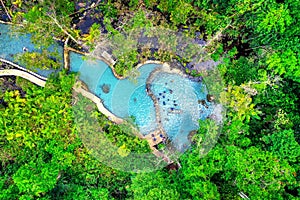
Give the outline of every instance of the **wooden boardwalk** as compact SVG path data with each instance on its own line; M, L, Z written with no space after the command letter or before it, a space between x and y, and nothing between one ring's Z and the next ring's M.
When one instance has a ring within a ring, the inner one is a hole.
M167 137L161 122L160 113L158 102L156 98L152 92L149 83L152 76L148 76L146 88L147 87L148 94L152 99L154 103L155 107L156 114L156 118L158 129L144 136L140 134L138 136L142 139L147 140L152 151L152 153L158 157L162 158L162 160L169 164L174 162L166 155L162 152L156 149L155 146L162 142L164 137L165 140ZM18 76L23 78L41 87L45 87L47 78L39 75L16 64L6 60L0 58L0 62L4 62L18 69L4 69L0 70L0 76ZM89 99L96 104L99 111L105 115L108 119L117 124L121 124L124 123L124 120L116 116L107 109L104 106L101 99L97 97L97 96L86 90L81 86L80 82L77 82L73 87L74 91L81 94L85 97ZM65 65L65 69L69 64L69 57L65 55L64 59ZM69 53L69 48L64 48L65 53ZM114 64L113 62L109 64ZM162 139L161 134L163 137Z
M10 61L0 58L0 62L7 64L20 70L28 73L33 75L38 78L42 80L45 80L46 82L47 78L40 75L34 72L29 70L14 63Z
M151 89L151 84L153 80L155 74L161 71L163 69L159 68L158 68L153 71L150 74L146 81L146 90L148 95L152 100L154 104L156 115L156 121L158 128L154 131L150 133L143 137L148 141L148 142L152 150L153 154L160 158L165 162L168 164L174 163L167 155L155 148L155 146L163 142L163 140L167 140L167 135L163 127L161 117L159 104L157 99Z
M18 76L28 80L39 86L45 87L46 82L45 80L41 80L41 79L27 72L16 69L2 69L4 70L0 70L0 76Z
M158 157L162 158L162 160L166 162L168 164L174 163L175 162L171 160L168 156L156 149L152 148L151 148L154 155L156 155Z
M119 118L112 113L104 107L100 98L84 89L82 87L75 84L75 86L73 88L74 91L81 94L85 97L89 99L94 102L97 106L98 110L102 113L110 120L117 124L120 124L124 122L124 120L120 118Z
M145 136L144 135L144 140L145 138L148 142L150 146L151 147L152 147L162 142L163 140L160 136L160 134L163 134L159 131L161 130L156 130L150 133ZM164 135L163 135L164 137L166 136ZM155 137L155 141L154 139Z

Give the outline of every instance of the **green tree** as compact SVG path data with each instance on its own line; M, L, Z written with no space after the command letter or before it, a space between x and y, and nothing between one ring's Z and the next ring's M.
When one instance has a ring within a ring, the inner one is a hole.
M158 172L144 173L140 173L132 177L132 183L128 190L133 193L134 199L138 199L136 200L143 199L158 199L156 200L162 199L167 200L176 199L180 199L180 194L171 182L172 179L171 179L169 174L164 171L156 171Z
M234 146L226 146L227 156L227 161L224 167L224 175L228 181L229 180L234 181L237 187L251 198L256 199L265 198L269 199L275 198L282 199L285 192L285 186L292 184L292 185L296 184L296 180L294 176L295 170L288 164L286 160L279 160L275 155L274 157L271 153L262 151L255 147L251 147L245 150L240 149Z

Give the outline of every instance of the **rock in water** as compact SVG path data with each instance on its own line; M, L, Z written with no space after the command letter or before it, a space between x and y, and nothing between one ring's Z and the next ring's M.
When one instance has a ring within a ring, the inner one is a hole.
M103 84L102 87L101 87L103 92L107 94L108 93L110 92L110 85L108 84Z
M215 99L213 95L207 94L207 101L210 102L214 101L214 99Z

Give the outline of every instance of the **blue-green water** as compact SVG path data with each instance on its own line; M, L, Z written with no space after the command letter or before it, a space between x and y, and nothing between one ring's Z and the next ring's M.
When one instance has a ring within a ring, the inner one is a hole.
M17 63L15 58L13 56L19 53L23 53L23 47L27 48L29 52L37 51L37 52L41 51L39 49L35 48L34 44L30 41L30 36L29 34L23 35L12 35L11 32L10 28L11 26L3 24L0 23L0 57L7 60ZM36 69L36 71L35 72L42 76L47 77L52 73L53 73L59 70L44 70ZM63 58L63 47L57 43L53 45L47 50L52 51L56 48L57 52L61 55L61 58ZM61 69L63 66L63 59L61 59Z
M190 143L188 140L188 135L190 131L195 130L199 128L198 120L207 118L210 113L212 109L210 103L206 102L209 108L205 108L202 104L199 104L198 100L206 99L207 92L204 85L202 83L194 82L177 74L173 74L161 72L156 75L151 86L151 88L155 95L159 103L160 109L160 114L162 121L163 126L168 135L178 149L185 149Z
M120 80L115 77L110 67L102 61L98 60L83 60L81 55L72 52L70 54L71 66L70 70L74 72L79 72L81 80L86 83L89 88L89 90L102 99L104 106L117 116L123 118L134 117L136 122L139 127L141 132L145 135L152 131L154 131L157 127L155 119L155 111L153 102L146 92L146 80L151 72L155 69L161 66L156 64L147 64L139 68L140 76L134 81L127 79ZM103 91L103 86L109 87L109 91Z
M138 69L140 76L134 81L127 79L120 80L115 77L111 69L106 63L101 60L95 59L83 59L82 55L72 52L70 54L70 71L75 72L79 72L81 80L86 83L90 91L102 99L105 107L117 116L123 118L127 118L133 116L142 134L146 135L153 131L157 128L154 103L148 95L146 91L146 81L152 71L162 66L155 64L146 64ZM151 85L151 89L159 102L161 122L168 136L176 147L181 150L185 149L190 144L187 137L190 131L195 130L199 128L198 120L206 118L211 112L212 106L207 102L209 108L205 108L202 104L199 104L199 100L205 100L207 93L203 84L195 82L176 74L160 72L156 74ZM23 47L27 47L29 51L38 51L30 41L30 35L14 37L9 37L9 26L0 24L1 35L0 36L0 57L15 62L13 55L23 52ZM41 70L37 69L37 73L46 77L55 71L53 70ZM61 55L63 51L61 46L56 45L51 48L57 48Z

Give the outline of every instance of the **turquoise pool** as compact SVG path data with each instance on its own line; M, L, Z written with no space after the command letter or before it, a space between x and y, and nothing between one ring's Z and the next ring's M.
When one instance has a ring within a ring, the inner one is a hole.
M91 91L103 100L105 107L117 116L123 118L133 117L142 134L146 135L157 129L157 124L155 114L155 109L153 101L148 95L146 91L146 81L152 71L162 66L158 64L145 64L139 68L140 75L135 82L126 79L120 80L115 77L110 67L104 62L97 60L90 60L82 61L82 56L75 53L71 53L71 71L80 72L80 79L86 83ZM151 89L159 103L161 120L162 125L172 142L177 149L184 150L189 146L188 135L190 131L199 129L198 120L207 118L210 114L212 110L212 105L206 99L207 92L205 86L201 83L192 81L180 75L163 72L159 72L155 76L151 84ZM202 100L206 101L207 107L198 102Z
M70 53L70 60L75 61L70 63L71 65L71 71L80 73L80 79L85 82L91 91L103 100L104 106L118 117L125 118L134 117L136 122L140 129L141 133L145 135L149 133L149 131L153 131L157 128L155 120L155 111L153 102L146 92L146 80L151 72L161 65L147 64L139 68L140 75L134 83L128 79L120 80L115 77L110 67L102 61L96 60L88 60L83 62L82 56L76 53ZM109 87L109 91L103 91L103 86Z
M156 115L153 101L148 95L146 91L146 81L152 71L162 66L158 64L146 64L139 68L140 75L135 82L126 79L120 80L115 77L110 67L104 62L100 60L87 60L83 59L82 55L72 52L70 55L70 71L79 72L81 80L86 83L90 91L102 99L104 106L118 117L124 118L133 117L142 134L146 135L157 129ZM195 130L199 128L198 119L204 119L211 114L213 106L208 101L206 107L199 103L202 100L206 101L207 92L205 87L202 83L194 82L180 75L163 72L158 72L151 83L151 89L159 104L160 112L161 122L165 131L172 142L179 150L184 150L189 146L188 135L190 131ZM0 24L1 35L0 36L0 57L15 62L13 55L23 52L23 47L27 47L29 51L38 51L30 41L30 35L19 36L11 38L9 35L10 31L8 25ZM37 69L37 73L43 76L48 77L55 70L41 70ZM56 48L63 55L62 46L56 45L50 48Z
M35 48L35 47L30 40L30 36L29 34L25 35L11 35L10 25L0 24L0 57L7 60L17 63L13 56L19 53L23 53L23 47L26 47L30 52L33 51L40 51L39 49ZM42 76L47 77L51 74L60 70L44 70L36 69L36 73L37 73ZM49 47L49 51L53 51L55 49L58 51L61 56L62 59L63 57L63 47L57 43ZM61 69L63 66L63 60L61 60Z
M162 72L157 74L154 79L151 87L159 103L160 109L160 114L162 122L164 128L174 145L177 149L184 150L189 146L188 135L190 131L197 130L199 126L198 120L207 118L210 114L212 110L212 105L208 102L206 102L207 108L203 105L199 103L199 100L206 100L207 91L205 87L202 83L192 81L180 75L167 73Z

